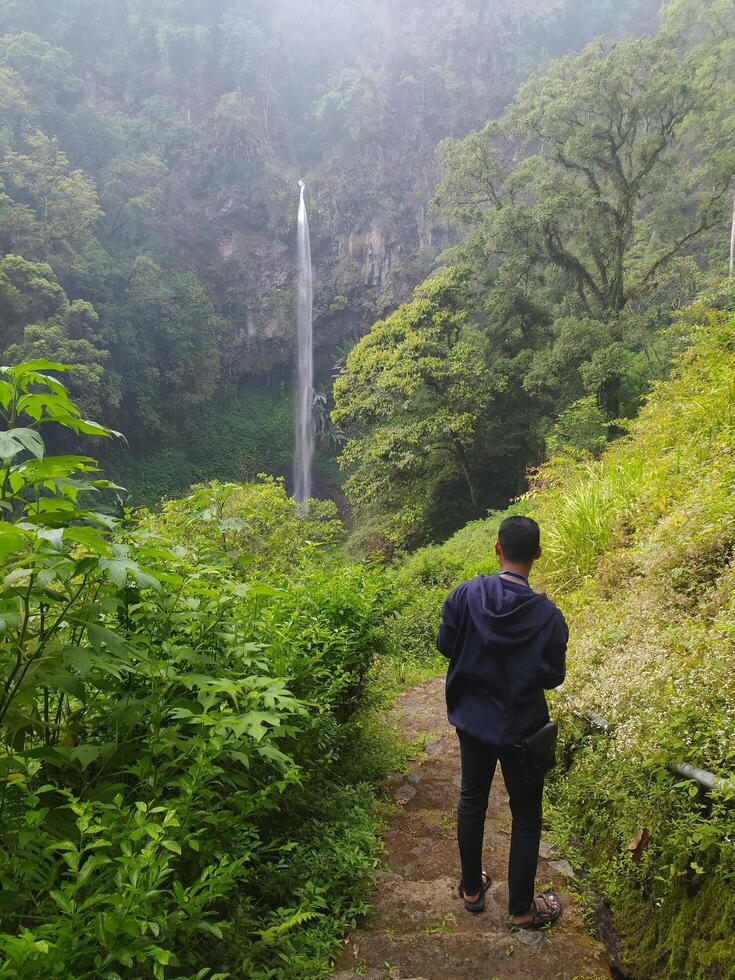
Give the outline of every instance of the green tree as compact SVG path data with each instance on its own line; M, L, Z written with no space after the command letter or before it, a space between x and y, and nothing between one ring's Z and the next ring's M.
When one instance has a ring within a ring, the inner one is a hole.
M120 400L119 391L109 378L105 379L105 365L109 356L99 332L99 317L93 306L84 300L70 300L48 264L29 262L18 255L8 254L0 262L0 314L3 320L0 335L0 350L5 361L14 364L24 361L51 361L76 365L69 386L87 417L99 413L100 409L116 407Z
M485 485L478 463L507 449L508 435L492 424L494 404L507 385L503 373L490 370L486 337L473 325L464 309L467 274L455 269L444 269L418 288L411 303L405 304L384 321L379 321L348 355L345 368L335 382L333 422L348 435L340 463L350 471L345 489L360 512L386 511L393 514L388 533L401 542L424 538L435 503L454 486L464 502L461 513L477 516L483 509Z
M54 140L38 130L26 136L24 152L9 151L0 163L0 174L13 198L0 199L0 226L6 250L22 250L46 260L55 252L62 250L72 251L90 237L95 224L102 215L93 183L82 171L72 169L66 155Z
M15 142L16 134L33 114L32 104L20 77L11 69L4 65L0 64L0 158L4 157L7 152L11 150Z
M123 404L132 417L150 433L172 424L177 429L183 414L211 396L215 391L220 369L220 346L224 325L197 276L193 272L170 274L149 257L139 256L133 264L123 302L119 302L112 318L102 335L113 354L114 368L111 373L116 385L124 390Z
M558 454L568 450L581 451L597 456L603 453L608 443L607 432L609 426L594 397L588 396L573 403L560 414L548 438L548 449L553 454Z
M69 111L80 99L83 89L82 81L74 74L72 57L67 50L49 43L34 33L24 32L19 34L7 34L0 38L0 62L13 70L22 79L32 97L41 117L47 122L55 123L59 121L61 114Z
M543 287L565 297L566 311L600 322L597 341L583 355L597 358L598 397L609 418L619 414L622 373L615 365L628 339L625 314L629 304L657 286L664 267L710 230L722 226L735 159L732 149L721 145L706 155L690 153L684 167L678 159L690 146L690 130L718 99L721 61L698 48L688 51L681 36L673 56L671 33L661 33L658 37L626 40L606 51L601 42L590 45L581 55L562 58L544 75L527 82L503 117L459 142L444 142L439 149L444 175L436 200L450 215L473 228L471 246L497 268L526 265L536 270Z
M82 300L66 304L58 314L41 323L28 324L24 330L22 339L5 351L5 357L14 364L24 361L57 359L74 366L69 388L76 394L76 401L87 417L98 413L103 408L114 408L120 403L120 392L109 383L105 383L105 366L110 353L101 348L101 341L96 330L98 316L91 305Z
M725 219L735 156L725 140L710 140L705 153L694 138L712 114L722 119L722 75L730 51L725 40L713 52L669 25L654 38L629 39L609 47L597 41L579 55L562 58L524 86L502 117L462 140L442 143L439 155L445 172L435 199L448 215L469 228L468 238L447 254L464 289L450 310L457 346L438 330L444 349L434 378L411 344L412 331L435 338L422 322L419 298L376 326L357 347L335 389L335 421L348 435L343 462L352 468L346 489L359 507L394 515L403 537L438 532L442 519L431 506L432 495L452 498L458 491L451 481L461 473L471 514L488 506L503 485L509 497L521 490L525 466L539 460L546 435L552 449L566 442L598 453L601 440L620 431L610 422L634 413L651 378L662 375L667 363L667 339L660 333L674 308L694 295L703 283L697 260ZM324 106L354 116L359 84L343 76L342 97L330 92ZM478 373L465 400L458 379L471 376L470 363Z
M113 239L119 243L145 243L150 235L150 225L159 220L163 202L162 184L166 169L160 157L151 153L142 153L138 155L127 155L120 152L102 171L99 190L106 214L105 237Z
M67 301L66 294L58 282L50 265L38 262L30 262L21 256L10 253L0 258L0 312L2 316L2 329L0 333L0 344L3 348L20 339L24 327L27 323L45 319L59 312Z

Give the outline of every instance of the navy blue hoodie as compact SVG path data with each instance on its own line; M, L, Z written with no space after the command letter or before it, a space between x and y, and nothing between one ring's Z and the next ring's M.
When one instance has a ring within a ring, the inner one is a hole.
M449 722L459 730L498 747L506 747L538 730L550 719L543 690L556 687L564 681L568 629L562 613L546 595L534 592L530 587L496 574L491 576L482 575L458 585L445 601L437 643L439 651L450 660L446 683L446 696ZM508 696L512 699L512 711L508 711ZM502 658L506 666L505 675L500 662Z

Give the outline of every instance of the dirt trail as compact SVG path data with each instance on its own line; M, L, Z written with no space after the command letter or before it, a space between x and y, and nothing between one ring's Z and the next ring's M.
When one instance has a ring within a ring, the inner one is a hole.
M358 976L372 980L517 980L529 978L568 980L610 980L604 948L589 935L575 901L566 896L564 916L553 929L536 932L512 932L507 929L507 890L506 879L510 826L506 792L499 770L492 787L485 842L485 866L493 878L484 914L473 915L465 911L457 893L458 871L454 818L459 782L459 762L456 735L446 721L441 677L402 693L394 709L399 723L410 739L424 733L428 736L424 752L411 763L408 775L393 780L390 793L402 809L390 819L384 835L385 854L372 899L373 914L363 926L349 934L333 980L355 980ZM551 885L563 894L568 888L571 869L566 862L556 859L551 845L542 841L537 886Z

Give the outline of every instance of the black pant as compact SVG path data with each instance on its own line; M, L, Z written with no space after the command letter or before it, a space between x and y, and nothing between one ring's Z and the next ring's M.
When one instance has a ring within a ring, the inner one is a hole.
M461 792L457 814L457 832L464 891L471 896L480 891L484 826L490 788L498 759L509 795L512 818L512 831L508 874L509 896L509 911L511 915L523 915L529 911L533 898L542 823L542 803L544 776L530 773L516 749L499 749L459 731L462 768Z

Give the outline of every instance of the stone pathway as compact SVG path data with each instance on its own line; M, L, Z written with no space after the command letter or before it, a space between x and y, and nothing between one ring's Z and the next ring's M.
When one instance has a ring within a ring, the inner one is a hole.
M485 866L493 878L484 914L468 914L457 895L458 869L455 836L455 810L459 784L459 759L456 735L446 722L442 677L403 692L395 707L398 722L410 739L425 733L428 739L422 754L412 761L408 775L392 780L391 793L400 810L390 818L384 835L385 855L371 902L373 911L369 920L345 938L345 949L332 980L469 980L526 980L530 978L568 980L608 980L611 976L603 946L590 936L577 905L567 893L573 871L566 861L555 859L552 846L542 841L537 886L552 886L564 895L565 909L561 921L550 930L513 932L507 929L507 896L506 873L509 845L510 819L505 788L498 770L492 789L485 840Z

